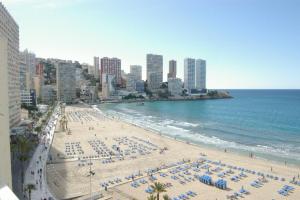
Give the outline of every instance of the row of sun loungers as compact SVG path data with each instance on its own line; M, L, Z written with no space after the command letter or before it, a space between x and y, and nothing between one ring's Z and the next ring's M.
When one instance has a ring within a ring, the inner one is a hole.
M281 189L277 192L281 195L286 196L290 195L288 194L296 188L293 187L288 185L284 185L282 188L283 189Z
M208 185L212 185L220 189L225 190L228 188L226 180L220 179L214 182L211 177L205 173L201 175L195 173L195 170L200 171L199 167L202 169L203 166L207 166L208 164L204 162L200 162L196 162L190 163L179 162L172 165L172 169L168 170L168 172L159 172L159 176L163 178L169 177L174 180L178 181L181 184L185 184L192 181L198 180L203 183ZM237 172L232 170L240 171L238 175L231 177L238 180L248 177L247 173L252 174L253 171L237 167L236 170L234 166L229 168L231 169L222 171L222 175L231 175ZM242 187L241 189L235 192L231 195L226 196L231 199L236 199L240 197L245 197L243 196L251 193ZM259 173L255 172L256 175L259 176L257 180L253 181L250 185L257 188L262 187L267 180L264 176L261 179ZM278 191L279 194L285 196L290 195L288 194L296 188L291 186L286 185ZM180 199L178 200L190 198L191 196L187 194L183 194L171 199ZM224 165L219 162L207 162L213 164L224 167ZM210 170L215 172L219 172L224 169L218 166L215 170ZM144 191L151 194L153 191L151 187L149 187ZM149 177L150 182L156 180L156 177L153 175ZM147 171L155 173L155 170L150 169ZM132 188L136 186L136 184L132 184ZM203 167L209 169L212 166L207 167ZM137 184L141 185L141 182L137 182ZM264 175L268 178L270 176Z
M193 197L196 197L197 195L198 194L192 191L187 191L189 192L183 193L181 194L176 197L170 198L173 200L184 200L189 199Z
M65 143L65 155L69 156L76 155L83 155L84 153L80 144L80 142L72 142L70 143Z
M107 187L112 186L114 185L122 182L122 179L118 178L117 178L104 182L103 182L99 184L103 187Z

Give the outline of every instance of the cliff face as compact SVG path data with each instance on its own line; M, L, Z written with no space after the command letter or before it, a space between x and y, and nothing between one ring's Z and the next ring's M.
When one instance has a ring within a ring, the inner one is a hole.
M230 96L229 92L225 91L220 91L214 90L216 91L209 91L207 95L208 97L215 98L232 98L232 96Z

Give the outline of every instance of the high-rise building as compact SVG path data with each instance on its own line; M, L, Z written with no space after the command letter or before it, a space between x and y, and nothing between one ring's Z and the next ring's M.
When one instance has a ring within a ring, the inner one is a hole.
M197 91L206 89L206 61L201 59L195 59L197 60L190 58L186 58L184 61L184 86L188 91L190 93L192 92L190 91L196 89Z
M56 97L55 94L55 89L53 85L43 85L41 91L41 95L40 93L41 97L42 103L46 104L50 104L54 102Z
M42 63L38 63L36 66L35 75L37 75L41 77L42 80L44 73L44 65Z
M189 93L192 89L195 89L195 59L190 58L186 58L184 61L184 88L188 90Z
M33 77L33 87L32 87L35 91L36 92L36 96L39 98L41 97L40 94L41 94L41 90L43 83L42 85L42 80L40 76L36 75Z
M206 89L206 61L201 59L197 59L196 62L196 89L197 89L201 90Z
M19 123L21 117L20 98L19 71L19 31L18 26L1 2L0 3L0 91L1 95L0 102L0 125L1 129L0 134L0 156L1 160L0 165L0 188L6 185L12 188L11 168L10 149L10 133L9 128Z
M57 64L57 73L56 71L57 79L57 100L60 101L67 103L73 103L76 98L76 69L73 63L69 63L61 62Z
M121 85L122 82L121 77L121 60L117 58L113 58L104 57L100 59L102 60L101 61L100 80L100 84L102 84L102 75L105 74L114 75L115 77L116 83L117 85Z
M30 88L31 80L30 82L29 70L26 64L26 62L24 58L25 57L20 56L19 64L20 80L20 90L23 91L28 91Z
M130 68L130 74L133 74L135 76L135 80L138 81L138 80L142 80L142 66L138 65L131 65Z
M108 99L114 94L115 90L115 81L116 83L115 75L109 74L102 74L102 98L104 99Z
M100 79L99 75L100 65L99 61L99 57L94 57L94 71L93 69L94 73L94 76L96 80L99 80Z
M169 69L168 78L176 78L177 68L177 64L176 60L170 60L169 63Z
M26 63L27 72L29 73L30 87L31 88L33 88L34 84L33 79L36 74L36 57L34 53L30 52L26 49L22 52L20 52L20 60L21 60Z
M147 54L147 74L148 88L153 91L159 89L160 87L160 85L163 81L163 56L161 55Z
M136 79L136 75L131 73L130 73L128 74L127 75L126 86L126 90L131 91L135 91L135 85L137 80Z
M4 45L7 40L7 57L8 59L6 67L8 68L6 74L8 78L8 86L9 90L8 91L9 103L8 108L9 106L9 114L10 128L16 125L20 122L21 116L20 90L19 67L19 27L3 5L0 2L0 35L4 40L4 42L1 44Z

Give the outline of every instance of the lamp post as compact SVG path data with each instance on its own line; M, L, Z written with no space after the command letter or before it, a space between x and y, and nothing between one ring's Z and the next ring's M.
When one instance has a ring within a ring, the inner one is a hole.
M91 166L92 164L91 159L90 157L90 161L89 166L90 164L89 172L88 176L90 177L90 199L92 200L92 176L96 175L95 174L94 170L93 172Z

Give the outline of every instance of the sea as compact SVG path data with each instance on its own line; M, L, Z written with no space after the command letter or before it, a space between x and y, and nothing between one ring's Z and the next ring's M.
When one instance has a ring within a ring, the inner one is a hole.
M278 162L296 165L300 166L300 90L227 90L233 98L229 99L186 101L166 101L146 102L142 105L136 103L100 104L99 108L108 115L117 117L123 120L174 138L190 142L198 145L230 151L240 154L248 155L252 153L257 157Z

